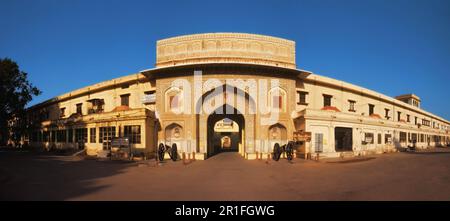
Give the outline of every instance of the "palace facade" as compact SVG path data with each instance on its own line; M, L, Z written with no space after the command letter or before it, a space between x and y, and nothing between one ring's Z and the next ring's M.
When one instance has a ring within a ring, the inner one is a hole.
M310 138L298 141L297 155L312 153L327 157L391 152L413 145L418 148L450 144L450 122L420 108L421 99L415 94L407 94L393 98L365 88L296 68L295 59L295 42L275 37L237 33L208 33L175 37L157 41L156 67L119 78L106 81L70 92L33 106L28 111L34 129L28 138L30 145L47 149L74 148L85 148L88 154L103 156L111 147L111 138L116 137L128 137L134 151L143 153L148 157L154 157L156 147L160 142L170 145L177 143L179 155L185 154L202 160L223 151L237 151L246 159L266 158L272 151L274 143L284 144L295 138L295 134L302 134Z

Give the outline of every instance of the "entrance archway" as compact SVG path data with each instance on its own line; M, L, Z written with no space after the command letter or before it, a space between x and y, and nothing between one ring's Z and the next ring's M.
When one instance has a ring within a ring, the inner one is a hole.
M233 107L227 104L217 108L219 109L223 108L222 111L215 111L208 116L207 123L207 156L209 157L224 151L239 151L245 142L245 121L244 116ZM216 114L219 113L225 113L226 108L227 110L233 109L232 114Z
M196 152L204 154L205 158L221 152L217 150L214 151L215 148L211 144L213 134L211 129L217 121L227 118L237 123L240 131L240 142L238 145L238 150L240 155L244 156L248 153L252 153L255 149L255 126L254 122L256 121L256 101L247 92L236 87L234 88L224 84L204 93L195 103L195 109L197 112L195 121L198 126L196 128L196 133L197 147ZM218 96L228 97L230 95L235 98L230 102L224 98L224 105L219 105L218 103L216 110L211 111L205 111L204 104L214 106L214 102L209 104L210 101ZM238 101L243 99L245 105L240 105ZM222 108L221 112L217 110ZM222 114L215 114L217 113L224 113Z

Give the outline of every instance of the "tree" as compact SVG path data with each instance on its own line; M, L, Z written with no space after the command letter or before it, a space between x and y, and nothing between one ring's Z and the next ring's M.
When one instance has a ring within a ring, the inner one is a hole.
M36 87L31 84L27 78L28 74L20 70L18 65L15 62L8 58L0 59L0 145L5 145L8 139L18 140L22 136L26 128L26 105L31 101L33 97L41 94L41 91Z

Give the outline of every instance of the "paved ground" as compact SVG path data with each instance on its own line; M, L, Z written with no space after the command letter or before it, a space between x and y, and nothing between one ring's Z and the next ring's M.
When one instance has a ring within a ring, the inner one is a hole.
M197 161L186 165L181 162L169 162L157 167L154 161L144 164L89 160L76 157L53 156L14 152L0 152L0 199L5 200L450 200L450 148L422 153L400 153L379 155L363 160L320 162L308 161L297 159L291 164L284 160L267 163L263 160L249 161L244 160L235 153L225 153L219 154L205 161Z

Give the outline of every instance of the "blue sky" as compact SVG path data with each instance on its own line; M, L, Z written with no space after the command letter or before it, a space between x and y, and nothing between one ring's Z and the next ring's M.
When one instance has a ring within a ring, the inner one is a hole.
M414 93L422 97L422 108L450 120L450 5L450 1L424 0L419 1L401 0L351 1L347 0L275 1L147 1L117 0L0 0L0 57L9 57L18 62L20 68L29 73L31 81L42 90L43 94L33 100L33 104L81 87L154 67L155 57L155 42L159 39L186 34L210 32L240 32L270 35L294 40L297 44L297 67L342 80L392 96L407 93Z

